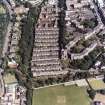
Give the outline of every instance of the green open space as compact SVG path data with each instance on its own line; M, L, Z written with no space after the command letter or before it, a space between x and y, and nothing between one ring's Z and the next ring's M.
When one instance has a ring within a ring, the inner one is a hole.
M6 84L10 84L18 82L17 81L14 75L13 75L9 73L7 74L5 74L3 78L4 78L5 85Z
M5 8L1 5L0 6L0 14L5 14L6 12Z
M103 80L99 79L100 80L94 79L89 79L88 81L91 87L95 90L105 89L105 82L104 84Z
M85 87L79 87L74 85L70 86L66 86L60 85L61 86L57 86L40 89L37 89L33 91L33 104L31 105L90 105L91 100L90 99L88 96L87 92Z

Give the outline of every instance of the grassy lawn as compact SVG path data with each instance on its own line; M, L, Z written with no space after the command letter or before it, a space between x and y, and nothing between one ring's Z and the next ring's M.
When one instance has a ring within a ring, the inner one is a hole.
M0 14L5 14L6 12L6 10L2 7L4 6L0 5Z
M74 86L65 86L67 87L60 85L62 86L58 86L47 88L36 90L34 90L33 95L33 104L31 105L90 105L90 100L86 91L86 88L82 88L72 85Z
M97 90L101 89L105 89L105 83L101 80L97 80L95 79L91 80L93 79L89 80L88 79L89 83L93 89Z
M4 82L7 84L11 84L17 82L17 81L14 75L12 75L9 73L5 75L4 76Z

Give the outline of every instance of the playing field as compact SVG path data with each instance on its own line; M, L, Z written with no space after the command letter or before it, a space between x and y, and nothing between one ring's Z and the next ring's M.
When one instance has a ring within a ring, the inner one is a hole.
M4 75L4 82L7 84L11 84L17 82L17 81L14 75L9 74L5 74L7 75Z
M6 12L6 10L2 7L4 6L0 5L0 14L5 14Z
M104 84L103 80L90 79L89 81L88 79L90 86L91 84L91 87L95 90L105 89L105 82Z
M65 86L67 87L63 86L56 86L54 87L47 88L36 90L34 90L33 95L33 105L90 105L90 100L87 93L85 88L81 88L76 86Z

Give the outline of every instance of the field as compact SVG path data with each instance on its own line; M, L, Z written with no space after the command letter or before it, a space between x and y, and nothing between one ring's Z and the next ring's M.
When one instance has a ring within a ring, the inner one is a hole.
M92 79L87 81L89 81L89 83L93 89L97 90L101 89L105 89L105 82L104 84L103 80L100 80Z
M6 12L6 10L2 7L4 6L0 5L0 14L5 14Z
M4 75L4 82L7 84L9 84L17 82L17 81L14 75L12 75L8 73L9 74Z
M56 86L48 88L41 89L37 90L34 90L33 95L33 104L31 105L90 105L90 100L86 91L86 88L82 88L72 85L74 86L65 86L67 87L60 85L62 86Z

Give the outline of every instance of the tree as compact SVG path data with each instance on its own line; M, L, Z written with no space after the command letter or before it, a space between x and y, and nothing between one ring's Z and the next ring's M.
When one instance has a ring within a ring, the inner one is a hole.
M94 98L96 94L96 91L92 89L91 90L87 90L88 94L89 92L89 96L91 99L95 99Z
M82 25L86 28L94 28L96 24L94 20L87 20L87 19L83 21L82 20L81 25Z

